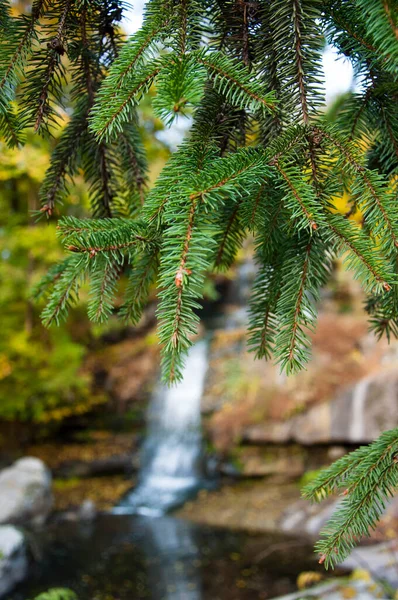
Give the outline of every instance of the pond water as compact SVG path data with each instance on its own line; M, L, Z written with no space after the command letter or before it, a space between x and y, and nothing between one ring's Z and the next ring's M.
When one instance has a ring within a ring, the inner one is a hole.
M26 600L51 587L68 587L76 592L80 600L265 600L294 590L297 575L304 570L318 569L311 546L301 540L273 535L257 535L197 525L169 516L153 518L136 515L102 514L92 523L66 522L50 525L41 533L32 534L31 541L35 556L29 579L15 590L9 600Z

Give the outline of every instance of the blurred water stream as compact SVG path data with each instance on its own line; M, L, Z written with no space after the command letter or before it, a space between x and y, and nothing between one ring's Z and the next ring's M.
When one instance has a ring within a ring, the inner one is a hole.
M116 514L136 513L151 516L161 516L172 508L181 504L200 486L202 476L200 464L202 440L201 429L201 401L208 364L208 346L204 339L194 344L190 349L183 372L183 380L174 387L159 385L153 396L149 406L147 419L148 423L147 437L141 453L141 468L138 486L124 498L120 505L113 509Z

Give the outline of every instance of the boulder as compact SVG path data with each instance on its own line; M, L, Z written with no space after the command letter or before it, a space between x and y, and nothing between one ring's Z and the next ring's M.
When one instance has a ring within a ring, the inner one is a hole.
M92 522L97 516L97 509L94 502L90 499L86 499L79 508L78 513L78 519L81 521Z
M349 598L354 598L362 600L382 600L387 598L382 587L372 580L362 580L345 582L336 580L330 583L322 584L306 590L273 599L274 600L346 600Z
M313 536L318 538L321 531L338 507L343 498L337 498L332 496L321 503L311 503L302 498L289 505L283 512L278 522L278 528L282 531L288 534ZM386 509L381 517L379 530L381 534L388 529L395 526L398 518L398 496L395 496L386 503ZM398 571L396 576L398 589ZM398 550L397 544L396 550Z
M19 460L9 467L0 472L0 523L42 525L52 509L53 501L51 486L51 474L42 461L32 457L27 457Z
M340 500L330 499L320 504L312 504L302 498L288 507L283 513L280 519L279 524L280 530L288 534L307 535L317 537L338 506Z
M355 444L371 442L385 430L398 426L398 374L396 370L386 369L360 380L354 385L344 390L334 399L314 406L307 411L282 422L271 422L249 428L243 438L247 443L256 444L296 442L306 445L310 444L341 443Z
M8 525L6 526L0 526L0 598L6 596L14 587L18 583L24 579L27 573L28 567L28 563L26 546L23 534L13 526Z
M296 479L304 474L305 470L305 452L296 447L272 446L265 447L253 446L245 446L237 448L233 456L233 462L221 462L218 467L217 471L223 475L230 476L237 478L261 478L276 475L281 479Z
M394 589L398 589L397 554L398 549L396 540L355 548L354 550L342 564L342 566L350 570L367 568L372 570L372 573L376 573L378 580L387 582Z

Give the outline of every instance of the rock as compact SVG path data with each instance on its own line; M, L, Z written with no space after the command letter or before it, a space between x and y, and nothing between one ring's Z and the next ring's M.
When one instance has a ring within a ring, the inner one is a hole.
M330 446L327 450L327 457L329 461L333 461L337 460L342 457L347 453L347 449L343 446Z
M379 581L387 581L394 589L398 589L397 553L397 543L395 540L389 542L356 548L344 562L342 566L349 569L371 569L372 573L376 573Z
M0 598L9 593L14 587L18 583L24 579L27 573L28 568L28 564L26 546L23 534L17 528L9 526L0 526Z
M78 514L78 519L84 521L92 521L96 518L97 514L97 510L95 504L92 500L88 499L87 498L82 504L79 509Z
M253 444L286 443L292 440L294 436L293 429L294 420L290 420L283 422L274 422L256 425L247 429L243 436L243 442Z
M286 533L300 535L307 535L317 537L338 506L342 498L336 499L334 497L324 500L321 504L315 503L313 504L303 499L297 500L287 507L282 514L279 521L279 528ZM386 509L381 519L382 532L391 522L393 527L398 518L398 496L395 496L386 503ZM397 589L398 587L398 571L397 573Z
M398 378L396 370L380 372L373 376L360 380L355 386L343 393L331 405L332 412L331 433L331 439L339 441L346 441L352 443L364 443L371 442L385 430L390 429L398 425Z
M336 509L341 500L330 500L321 504L312 504L302 498L287 508L282 515L279 524L281 530L286 533L302 535L308 535L317 537L324 526Z
M67 521L68 522L74 523L78 522L86 524L91 524L97 517L98 513L97 508L94 502L89 499L85 499L82 503L78 509L72 510L65 510L61 512L56 515L56 521L59 522Z
M51 474L42 461L32 457L27 457L19 460L9 467L0 472L0 523L41 525L49 515L53 504L53 498L51 488Z
M275 600L309 600L312 598L315 600L345 600L348 598L356 598L362 600L382 600L386 598L381 587L372 580L363 580L343 582L337 580L330 583L324 584L302 591L272 599Z
M55 469L55 476L58 478L74 478L93 477L110 475L123 474L138 470L138 464L139 460L137 454L133 455L130 452L111 456L90 461L76 460L64 462Z
M304 453L295 447L279 447L271 446L266 448L253 446L247 446L236 449L233 457L235 462L231 464L227 462L219 465L218 473L238 478L260 478L273 475L277 475L286 479L296 479L305 473Z
M330 433L332 425L332 403L323 403L313 407L309 412L300 415L296 417L294 425L292 428L293 433L293 437L298 442L303 444L326 443L331 441Z
M307 411L282 422L273 422L251 427L244 433L243 440L247 443L258 444L297 442L304 445L329 443L333 444L344 443L355 444L371 442L385 430L398 426L398 374L396 370L385 369L371 376L361 379L354 386L342 391L335 399L314 406Z

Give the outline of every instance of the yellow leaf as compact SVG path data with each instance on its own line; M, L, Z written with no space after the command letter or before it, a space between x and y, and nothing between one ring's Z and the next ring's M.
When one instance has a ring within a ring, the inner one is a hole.
M312 586L322 580L322 575L321 573L309 571L310 572L304 572L300 573L297 579L297 586L299 590L303 590L307 588Z

